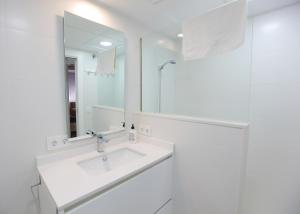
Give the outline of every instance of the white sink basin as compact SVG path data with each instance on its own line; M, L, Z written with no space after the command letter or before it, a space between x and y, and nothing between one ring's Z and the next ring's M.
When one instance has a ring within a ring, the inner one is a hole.
M123 148L109 153L106 153L107 160L103 160L104 154L102 154L96 157L78 162L78 165L85 171L89 174L93 175L97 175L108 172L126 164L134 162L134 161L144 157L146 155L127 148Z

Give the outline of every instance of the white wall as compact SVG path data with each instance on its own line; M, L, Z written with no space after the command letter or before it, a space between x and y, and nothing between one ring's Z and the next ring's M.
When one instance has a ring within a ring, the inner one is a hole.
M300 214L300 133L300 57L300 4L286 8L263 15L254 18L253 64L251 87L250 140L248 157L246 194L244 200L243 214Z
M173 214L196 214L200 213L219 214L238 214L241 187L244 174L247 142L247 128L230 127L230 124L222 125L207 124L204 122L191 121L184 119L178 119L145 115L137 115L136 122L140 125L147 125L152 127L152 136L156 138L164 139L175 143L174 186Z
M35 182L36 176L34 172L35 156L46 152L45 143L47 136L54 136L66 133L65 109L65 101L63 53L62 18L65 9L66 10L125 32L127 41L127 49L126 53L127 69L126 84L130 86L130 96L127 96L126 105L128 112L138 110L139 102L139 55L139 38L144 29L127 19L104 8L82 0L70 0L66 1L56 0L0 0L0 70L1 74L0 83L1 88L0 93L1 106L0 117L0 166L1 170L0 183L0 214L35 214L36 210L30 192L30 185Z
M124 68L125 60L124 55L117 55L116 60L116 64L115 71L114 75L99 75L95 78L98 79L98 105L102 105L114 107L119 108L124 108Z
M124 108L125 101L124 97L125 95L125 54L118 54L116 60L116 70L114 76L115 81L114 84L114 93L113 98L114 96L114 101L113 106L119 108Z
M113 108L106 106L93 106L93 111L92 115L94 119L92 120L93 126L92 124L93 130L95 130L97 132L105 130L109 130L117 128L119 128L122 126L122 122L124 122L124 109L117 108ZM98 119L95 118L100 118Z

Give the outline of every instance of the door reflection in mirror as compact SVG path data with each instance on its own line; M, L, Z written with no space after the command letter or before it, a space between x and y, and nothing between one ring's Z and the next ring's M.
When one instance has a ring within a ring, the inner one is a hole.
M92 130L96 132L104 131L121 128L124 121L124 86L125 64L125 38L123 33L67 12L65 12L64 23L65 59L66 75L66 81L67 121L67 126L69 137L76 137L85 135L87 130Z
M65 60L65 66L67 74L68 92L69 117L69 136L72 137L76 137L77 135L76 115L76 68L77 59L76 58L66 57Z

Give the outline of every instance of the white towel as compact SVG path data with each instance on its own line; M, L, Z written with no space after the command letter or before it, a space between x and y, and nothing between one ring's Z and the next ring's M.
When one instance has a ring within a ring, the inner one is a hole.
M183 24L183 47L182 51L185 60L192 60L201 58L226 52L233 50L243 44L245 38L245 34L247 18L247 9L246 11L247 4L246 0L236 0L204 14L186 21Z
M96 74L105 74L109 75L110 74L114 74L115 70L116 52L116 48L112 48L112 49L105 51L98 55L97 61L97 65Z

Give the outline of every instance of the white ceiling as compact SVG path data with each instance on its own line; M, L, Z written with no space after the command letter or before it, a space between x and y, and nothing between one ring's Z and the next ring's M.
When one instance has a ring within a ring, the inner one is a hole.
M118 31L83 18L69 13L66 13L64 17L64 33L65 47L85 51L97 54L109 49L116 47L118 48L118 53L122 52L124 48L124 34ZM108 47L101 46L100 43L102 41L108 41L112 43L112 46Z
M154 30L173 37L181 31L181 24L184 19L199 15L224 3L231 0L97 0L101 3L112 8L121 13L138 21ZM249 0L249 16L255 15L272 10L292 4L300 1L300 0Z

